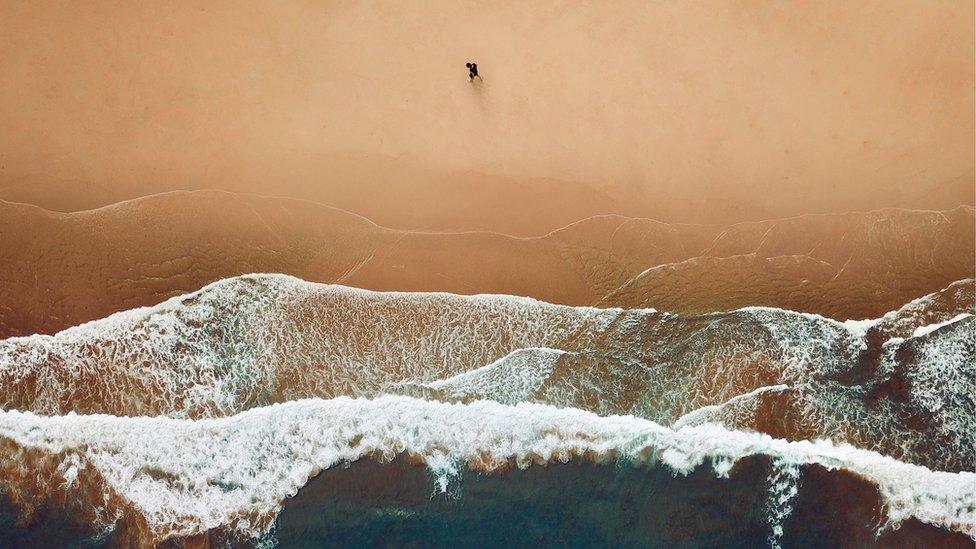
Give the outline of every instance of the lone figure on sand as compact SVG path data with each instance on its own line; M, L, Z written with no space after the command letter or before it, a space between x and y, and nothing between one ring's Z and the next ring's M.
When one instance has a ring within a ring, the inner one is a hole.
M469 62L465 64L469 71L469 80L473 82L474 77L478 77L480 81L484 79L479 75L478 70L477 64L473 62Z

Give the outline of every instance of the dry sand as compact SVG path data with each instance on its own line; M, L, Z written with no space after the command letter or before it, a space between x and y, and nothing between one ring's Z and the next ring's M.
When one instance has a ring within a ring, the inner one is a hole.
M973 202L974 128L974 8L971 2L822 2L793 5L770 2L681 3L628 0L612 4L568 2L309 2L292 0L274 3L217 1L200 4L0 2L0 198L74 211L167 190L213 188L308 198L360 212L397 228L492 229L521 234L543 232L587 215L613 212L677 222L730 222L891 207L946 209ZM485 80L468 83L464 62L478 60Z

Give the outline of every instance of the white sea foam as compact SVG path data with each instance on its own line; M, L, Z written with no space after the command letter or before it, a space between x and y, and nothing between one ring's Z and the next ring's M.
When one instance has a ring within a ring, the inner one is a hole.
M383 384L406 379L432 381L486 365L518 348L562 344L572 338L579 347L598 346L593 340L623 315L642 316L646 312L551 305L533 299L492 295L464 296L439 293L380 293L339 286L310 283L285 275L249 275L218 281L196 292L168 300L156 306L119 313L48 336L18 337L0 341L0 377L11 390L2 398L27 398L30 402L8 403L50 415L74 409L85 412L105 412L119 415L158 414L192 417L232 414L252 406L302 397L358 396L375 393Z
M427 384L427 387L461 398L468 397L491 400L505 404L516 404L530 399L550 378L558 360L568 353L556 349L542 348L530 348L517 350L486 366Z
M974 537L974 486L976 474L936 472L867 451L825 442L789 442L758 434L732 431L710 424L674 430L631 416L601 417L588 412L534 404L504 405L484 400L466 405L431 402L404 397L387 396L376 399L301 400L248 411L231 417L195 421L164 418L123 418L103 415L44 417L16 411L0 412L0 436L12 440L22 448L66 456L62 474L69 484L83 464L96 469L110 486L144 516L157 540L174 535L191 535L220 527L231 527L252 538L265 533L271 521L252 521L255 516L273 517L280 509L284 499L294 494L321 469L370 456L388 460L403 454L422 460L432 469L439 489L446 489L461 465L491 472L513 461L518 467L566 461L574 456L602 461L623 457L638 461L659 462L684 475L710 459L716 464L716 474L725 475L736 461L748 455L768 454L780 468L808 464L850 471L879 486L892 526L911 517Z
M800 468L797 464L775 459L769 480L770 492L767 501L767 515L770 521L771 531L768 540L771 549L781 549L781 542L784 531L783 522L791 515L799 487Z
M928 325L942 324L964 313L976 313L976 279L965 279L954 282L942 290L914 299L897 310L887 313L878 319L877 327L890 338L895 337L907 338L912 336L915 330Z
M961 313L947 320L919 327L914 330L912 337L918 338L933 332L943 327L957 322L973 316L972 314L966 313Z
M862 326L774 308L748 308L726 313L679 315L649 311L557 306L526 298L414 293L382 293L311 283L283 275L250 275L224 280L153 307L124 312L52 335L0 340L0 400L4 406L53 415L70 411L124 415L164 415L195 418L229 415L254 407L301 398L330 398L342 395L372 397L399 383L436 388L449 400L492 399L511 404L523 400L591 410L603 415L627 413L669 425L691 411L718 405L759 388L785 384L793 388L805 432L846 441L916 463L955 470L972 455L973 400L966 398L974 352L961 326L973 319L964 319L926 336L925 353L902 358L896 345L885 345L876 367L861 381L838 381L855 368L868 345ZM912 370L908 402L866 401L864 396L904 366ZM900 422L918 411L930 416L924 430ZM912 313L899 321L940 316Z
M706 406L692 411L682 416L672 424L672 429L680 429L686 426L700 425L706 423L718 423L726 425L730 423L743 421L742 415L754 416L760 399L763 395L779 393L792 390L788 385L780 384L767 387L761 387L749 392L736 396L721 404Z

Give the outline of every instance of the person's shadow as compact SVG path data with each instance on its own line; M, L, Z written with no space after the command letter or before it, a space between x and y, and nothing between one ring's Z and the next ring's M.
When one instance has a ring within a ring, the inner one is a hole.
M487 113L487 106L486 93L487 89L483 79L480 75L470 80L469 84L476 98L479 109L483 115Z

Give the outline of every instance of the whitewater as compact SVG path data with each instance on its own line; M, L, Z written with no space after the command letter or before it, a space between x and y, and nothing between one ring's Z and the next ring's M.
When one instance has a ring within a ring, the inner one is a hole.
M105 481L104 489L133 507L145 520L154 541L227 527L244 537L259 537L269 530L284 500L296 494L320 470L369 457L388 462L401 455L423 462L432 472L435 489L445 492L463 467L489 474L514 466L524 468L581 458L601 464L620 459L636 466L664 465L677 474L687 474L707 461L717 477L727 476L740 458L758 454L768 456L782 466L815 464L830 470L845 470L875 483L886 504L887 518L881 528L893 528L909 517L970 536L976 532L972 487L976 474L936 472L849 446L820 441L789 442L758 434L733 431L711 424L674 430L630 416L601 417L585 411L532 404L506 405L485 401L464 405L432 402L386 395L376 399L304 400L269 406L225 418L198 420L80 416L45 417L13 411L0 414L0 436L14 445L5 449L6 461L38 453L57 456L61 462L43 490L52 492L72 490L82 476L96 474ZM90 495L107 529L122 514L96 494ZM21 488L8 476L9 489Z
M774 546L827 540L824 528L868 544L909 544L932 539L951 545L976 538L974 453L976 349L973 280L962 280L878 318L841 322L817 315L759 306L706 314L677 314L648 309L570 307L510 296L367 291L271 274L233 277L149 307L125 311L53 334L0 339L0 472L4 475L0 519L16 525L6 542L30 538L56 508L77 537L50 543L156 544L206 539L215 544L265 545L319 534L324 543L371 543L370 528L462 527L492 536L491 517L524 497L536 497L535 513L514 518L532 528L582 533L632 515L590 508L609 489L611 506L631 500L671 516L618 543L642 545L671 535L709 545L747 539ZM712 531L678 519L688 511L661 495L679 492L714 503L713 512L741 528ZM581 501L574 510L545 510L551 499ZM815 514L824 505L842 507L851 518ZM418 466L428 471L425 481L409 482ZM528 475L511 481L512 470Z

